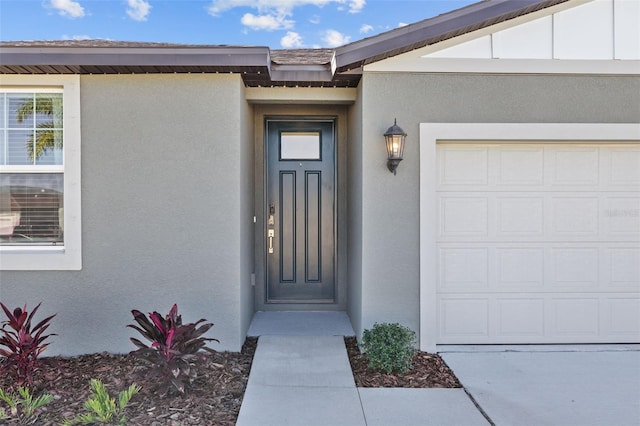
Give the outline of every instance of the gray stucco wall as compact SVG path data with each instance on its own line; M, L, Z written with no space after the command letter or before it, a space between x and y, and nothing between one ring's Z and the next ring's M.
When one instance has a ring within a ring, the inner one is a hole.
M424 122L597 122L620 123L640 121L640 77L499 75L464 75L365 73L361 83L362 118L361 127L361 177L352 177L352 223L350 252L357 255L361 251L361 264L351 258L351 267L359 267L362 271L350 271L353 298L361 297L361 301L350 300L352 316L358 314L356 306L361 302L361 318L351 318L358 335L375 322L400 322L419 332L419 123ZM408 134L404 156L395 178L386 168L386 155L383 134L395 119ZM358 158L351 158L352 174L360 174ZM361 241L357 241L356 224L361 209ZM363 192L358 194L356 186L361 183ZM352 147L352 151L356 157L360 148Z
M358 95L355 104L350 107L348 117L349 126L347 155L348 163L347 171L348 179L348 288L347 294L348 300L347 309L354 331L362 330L362 219L363 215L362 206L363 150L362 127L361 128L363 102L361 85L358 89Z
M76 272L2 272L1 301L11 306L43 302L40 314L57 313L50 330L58 334L46 354L74 354L104 351L119 353L135 349L128 339L137 332L124 327L132 321L131 308L165 313L176 302L185 323L204 318L216 324L207 336L218 338L221 344L211 344L217 350L239 350L243 341L249 306L248 288L251 270L251 231L247 221L251 207L251 143L248 107L243 96L243 85L239 75L122 75L118 76L82 76L81 81L83 270Z
M240 227L240 299L240 320L237 325L239 329L240 337L244 340L254 312L254 290L251 277L254 270L254 231L255 226L253 222L254 212L254 182L255 178L253 165L254 157L253 108L246 102L244 94L245 90L243 85L242 90L242 98L239 105L240 119L240 188L240 209L239 213Z

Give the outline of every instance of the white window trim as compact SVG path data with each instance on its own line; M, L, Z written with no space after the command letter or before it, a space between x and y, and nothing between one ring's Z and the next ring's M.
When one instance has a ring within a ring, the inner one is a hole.
M617 124L599 123L420 123L420 130L420 266L420 349L424 351L435 352L437 339L437 305L436 300L437 292L436 243L437 239L436 218L437 213L436 196L437 169L436 154L436 146L438 142L508 142L512 143L551 142L565 142L577 140L584 142L614 142L619 143L640 141L640 123Z
M0 247L0 270L82 270L81 199L81 131L80 108L80 75L1 75L0 80L0 90L21 90L46 92L50 88L63 88L63 111L64 181L64 217L65 235L63 247L42 246L38 247ZM15 171L13 166L0 166L0 171ZM39 173L47 170L44 168L38 168Z

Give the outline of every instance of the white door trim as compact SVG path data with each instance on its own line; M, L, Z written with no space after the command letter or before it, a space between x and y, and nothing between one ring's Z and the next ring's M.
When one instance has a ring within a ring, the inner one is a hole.
M436 249L437 225L436 212L436 185L437 179L436 146L437 142L507 142L511 143L552 142L556 141L565 143L576 140L584 142L614 142L618 143L640 141L640 123L607 124L602 123L420 123L420 350L434 352L436 348L437 334L437 313L436 294L437 290Z

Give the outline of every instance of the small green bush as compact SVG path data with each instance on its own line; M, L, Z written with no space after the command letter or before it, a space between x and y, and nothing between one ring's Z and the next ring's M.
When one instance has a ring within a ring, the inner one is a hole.
M79 424L87 425L92 424L126 425L126 418L123 413L131 398L140 391L140 387L134 384L119 393L117 404L115 398L110 396L104 384L100 380L94 379L90 379L90 385L92 389L92 394L83 405L87 413L77 415L74 419L64 419L62 426L69 426Z
M18 394L11 393L7 393L2 389L0 387L0 400L5 402L10 407L8 416L4 408L0 408L0 419L13 418L18 419L24 424L33 423L37 417L35 414L37 409L47 404L53 400L53 396L45 393L37 397L31 394L29 388L20 386L18 389Z
M365 353L368 360L369 367L375 370L381 370L388 374L395 371L404 373L410 369L412 365L412 359L415 353L415 332L408 328L397 323L375 323L371 330L368 329L364 331L361 344L360 346Z

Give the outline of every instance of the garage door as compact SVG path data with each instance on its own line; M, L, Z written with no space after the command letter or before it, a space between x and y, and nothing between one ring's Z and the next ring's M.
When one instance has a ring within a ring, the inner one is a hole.
M638 342L640 334L640 144L570 143L438 143L436 198L437 343L557 343Z

